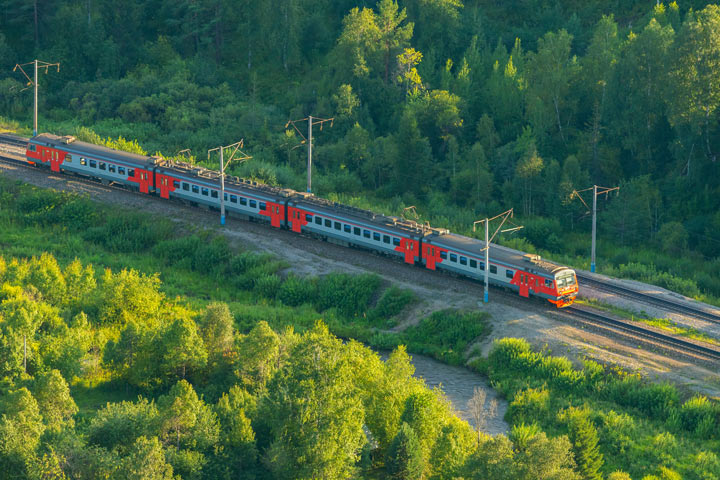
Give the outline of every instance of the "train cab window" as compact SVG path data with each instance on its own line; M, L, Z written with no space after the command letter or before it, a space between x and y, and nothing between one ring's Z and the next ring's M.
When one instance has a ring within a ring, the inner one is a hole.
M36 150L36 145L34 144L30 144L29 149L31 151L35 152Z
M441 259L446 260L448 258L447 253L448 252L442 251L441 250L440 255Z
M463 256L461 256L460 259L460 264L463 265L467 265L467 258Z
M352 229L351 225L346 224L345 223L343 228L345 233L351 233Z
M342 224L339 222L334 222L334 229L340 231L342 228Z
M135 170L133 169L128 169L127 174L130 177L134 177L135 175Z
M211 190L211 197L214 198L218 198L218 192L215 190Z
M393 237L392 242L394 246L399 246L400 244L400 239L396 237Z
M102 170L106 170L107 166L106 163L102 162L100 162L99 165L99 169Z
M202 187L201 190L201 194L204 196L208 196L209 194L209 189L205 187Z
M553 281L548 279L545 279L545 286L548 288L552 288L553 286Z
M494 265L490 265L489 269L490 273L495 274L497 274L497 267Z
M80 164L84 166L88 163L87 162L85 158L81 157L80 160Z
M514 272L511 270L506 270L506 277L512 279L514 275Z
M233 203L237 203L237 199L238 200L236 195L230 195L230 202Z
M240 200L240 204L244 206L247 206L247 199L244 197L240 197L239 200Z
M108 167L108 171L112 173L116 173L116 166L111 164Z
M331 228L332 226L332 221L329 219L325 219L324 226L328 228Z
M363 230L363 236L368 239L371 238L371 232L368 230Z
M72 155L70 154L66 154L65 158L65 162L72 163Z
M390 237L387 235L383 235L383 243L388 244L390 244Z
M182 190L187 191L191 190L190 189L190 187L188 183L187 182L183 182L182 185Z
M358 227L354 227L353 230L354 235L359 236L361 236L361 229Z
M458 260L458 256L456 254L452 254L451 252L450 257L450 261L455 262L459 261Z
M97 162L94 160L90 160L89 164L91 168L97 168Z
M312 223L313 221L313 215L309 214L307 214L306 213L305 218L308 223Z
M265 210L267 206L265 202L260 202L259 206L260 208L260 210L265 211Z
M179 189L180 187L180 182L175 180L173 180L173 186L175 189Z
M315 222L316 224L321 226L322 224L322 217L316 216L315 218Z
M196 194L200 193L199 192L199 187L196 185L192 185L191 188L192 192Z
M470 259L469 262L471 268L477 268L477 261L472 259Z

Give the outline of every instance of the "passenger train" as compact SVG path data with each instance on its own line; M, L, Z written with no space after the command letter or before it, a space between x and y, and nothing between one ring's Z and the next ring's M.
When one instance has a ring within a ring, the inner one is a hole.
M348 246L354 246L397 257L406 263L433 270L442 270L483 282L486 267L491 284L510 288L523 297L536 296L562 307L572 304L578 292L578 286L574 270L519 251L491 244L489 265L485 266L484 253L485 242L396 217L391 217L337 203L306 193L274 187L226 175L223 197L226 211L230 215L269 223L273 228L281 228ZM25 155L30 164L47 167L54 172L64 172L98 179L107 184L118 184L139 192L215 208L220 208L221 182L220 173L190 164L124 152L80 141L71 136L58 136L46 133L30 138Z

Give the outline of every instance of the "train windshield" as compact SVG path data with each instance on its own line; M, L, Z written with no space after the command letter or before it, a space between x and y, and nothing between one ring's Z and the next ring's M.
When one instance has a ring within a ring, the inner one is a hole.
M571 286L575 284L575 275L571 273L569 273L561 276L557 278L557 287L559 288Z

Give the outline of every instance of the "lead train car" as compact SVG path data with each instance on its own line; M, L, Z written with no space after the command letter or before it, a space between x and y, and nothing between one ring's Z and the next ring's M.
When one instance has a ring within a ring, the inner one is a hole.
M395 217L386 216L329 201L309 194L273 187L242 179L225 176L224 204L227 212L243 218L264 221L276 228L286 228L297 233L304 233L349 246L355 246L402 259L405 263L422 265L431 270L444 270L480 281L484 280L484 242ZM119 151L79 141L73 137L42 134L30 139L26 154L29 163L48 166L55 172L68 172L100 179L105 183L116 183L143 193L215 208L220 206L221 184L218 172L193 165ZM491 244L489 272L489 283L517 290L522 297L539 296L560 307L572 304L578 291L575 271L522 252Z

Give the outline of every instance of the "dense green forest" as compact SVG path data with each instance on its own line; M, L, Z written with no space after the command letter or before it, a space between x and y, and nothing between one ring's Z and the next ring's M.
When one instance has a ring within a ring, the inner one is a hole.
M588 266L589 222L584 206L569 193L595 185L621 186L620 196L600 201L600 268L605 272L651 281L693 296L720 296L720 202L717 159L720 52L720 7L699 0L677 3L547 0L498 2L456 0L358 1L296 0L239 2L219 0L116 2L100 0L3 0L0 27L0 111L11 124L30 125L31 93L23 88L25 78L11 67L35 58L62 64L60 70L41 75L41 129L67 134L85 125L105 137L137 139L146 150L171 156L188 147L200 161L207 149L243 139L253 160L233 167L236 173L304 190L304 148L296 148L303 139L285 122L311 115L336 118L333 126L315 134L315 191L347 202L394 212L416 204L423 219L467 233L475 218L514 207L526 229L512 242L521 249L546 251L579 267Z
M381 282L377 276L336 274L315 278L293 277L277 259L232 246L212 231L180 232L176 226L115 207L97 205L84 198L13 183L0 177L0 438L0 470L9 478L54 479L392 478L413 479L479 478L504 480L577 479L709 480L719 478L720 404L705 397L646 382L640 376L586 359L578 369L567 359L532 350L524 340L503 339L485 359L468 347L488 332L486 313L438 311L401 332L390 332L398 314L417 301L412 293ZM406 347L450 363L465 364L486 375L509 403L510 434L491 437L481 432L489 407L475 409L478 431L456 417L443 395L413 378ZM392 353L384 363L375 352L351 338Z

